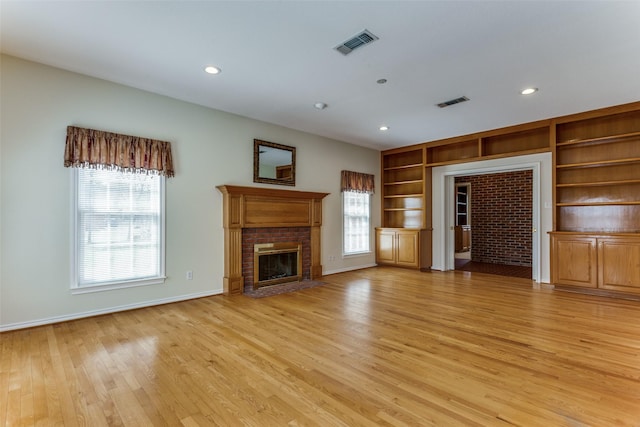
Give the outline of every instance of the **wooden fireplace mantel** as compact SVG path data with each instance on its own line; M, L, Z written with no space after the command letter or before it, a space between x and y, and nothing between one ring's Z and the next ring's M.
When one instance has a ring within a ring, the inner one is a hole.
M311 279L322 276L321 250L322 199L330 193L324 193L229 185L216 186L223 196L224 258L224 272L223 285L225 294L239 294L243 292L244 284L244 278L242 274L242 228L281 227L310 227L311 251Z

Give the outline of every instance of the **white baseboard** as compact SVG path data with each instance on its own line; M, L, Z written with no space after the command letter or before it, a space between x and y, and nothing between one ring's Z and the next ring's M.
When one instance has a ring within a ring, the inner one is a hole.
M13 323L5 325L0 325L0 332L4 332L13 330L22 329L62 322L101 315L124 311L164 304L211 296L221 294L221 291L205 292L183 295L179 296L148 301L143 302L112 307L67 315L58 316L30 321Z
M374 263L372 264L362 265L337 269L323 271L323 276L339 273L357 270L378 266Z

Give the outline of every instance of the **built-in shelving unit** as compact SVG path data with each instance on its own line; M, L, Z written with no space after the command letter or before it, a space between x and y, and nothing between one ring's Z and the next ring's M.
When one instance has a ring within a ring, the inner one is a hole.
M383 183L382 226L376 230L376 261L380 264L384 264L410 268L429 269L431 265L431 245L430 212L426 201L430 200L431 180L430 168L425 168L425 150L423 146L405 148L387 151L382 154L382 179Z
M442 165L518 155L532 154L550 151L550 121L543 121L501 129L489 132L427 143L425 144L427 161L428 166L438 166Z
M470 201L471 183L458 183L455 186L456 201L455 199L455 235L454 239L455 243L455 251L458 252L470 250L471 244L471 232Z
M614 111L602 114L588 113L588 117L574 116L558 119L555 124L555 227L551 235L552 257L552 281L557 285L575 287L607 292L640 293L640 108L636 106L626 111Z
M397 150L385 154L382 159L383 193L383 221L384 227L395 228L409 228L420 229L424 228L425 218L425 187L424 148L412 148L405 150Z
M456 226L465 226L470 225L470 210L469 212L470 204L470 183L463 183L461 184L456 184L455 188L456 194Z
M430 268L431 258L432 230L431 210L431 173L432 167L449 164L505 157L550 151L550 121L546 120L502 129L427 143L385 151L381 154L383 188L382 219L382 227L376 230L376 258L378 263L425 269ZM470 225L465 225L461 235L466 238L468 249L470 242Z
M556 128L556 231L627 233L640 233L640 112L630 112L565 123L557 123ZM615 132L607 136L606 132Z
M480 138L476 137L471 139L463 139L455 142L445 141L439 141L427 148L427 163L433 166L438 166L446 164L463 162L480 157L481 150L480 145Z
M431 168L442 165L547 152L553 155L554 227L551 237L552 283L559 285L581 286L604 290L640 293L640 102L442 140L386 151L381 154L383 187L382 227L378 231L381 242L385 242L386 252L380 254L380 260L389 260L405 249L390 244L403 240L415 242L397 230L414 230L421 233L415 251L431 245ZM410 260L415 255L406 244Z

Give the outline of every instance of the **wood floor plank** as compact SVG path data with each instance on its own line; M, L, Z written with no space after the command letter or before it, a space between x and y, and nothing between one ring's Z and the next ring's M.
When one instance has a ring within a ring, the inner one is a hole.
M422 272L382 267L325 276L326 285L261 299L217 296L0 334L0 425L154 426L452 426L640 425L640 301L630 301L533 288L530 280L463 272Z

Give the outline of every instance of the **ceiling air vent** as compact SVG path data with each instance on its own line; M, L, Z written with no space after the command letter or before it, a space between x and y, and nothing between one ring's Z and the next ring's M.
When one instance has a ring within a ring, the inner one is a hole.
M438 107L443 108L456 104L464 102L469 101L469 98L465 96L457 98L437 104Z
M348 40L339 45L334 48L335 49L344 55L346 55L350 53L354 50L372 42L379 39L373 34L365 29L360 33Z

